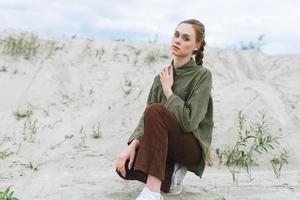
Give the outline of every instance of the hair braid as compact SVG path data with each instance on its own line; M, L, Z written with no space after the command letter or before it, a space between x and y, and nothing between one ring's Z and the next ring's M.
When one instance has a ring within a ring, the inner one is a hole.
M204 51L204 47L206 44L205 40L204 39L201 43L201 45L199 49L195 52L195 58L196 62L198 65L202 65L203 63Z

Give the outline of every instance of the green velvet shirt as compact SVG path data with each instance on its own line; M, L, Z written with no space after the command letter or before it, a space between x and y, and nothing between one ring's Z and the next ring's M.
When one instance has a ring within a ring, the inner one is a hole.
M214 123L213 118L213 103L211 95L212 83L212 75L210 70L201 65L197 65L193 57L192 56L188 62L177 68L173 68L173 72L174 80L172 88L173 93L167 100L164 94L159 75L156 75L152 84L149 94L148 93L147 105L154 103L160 103L165 106L174 113L181 128L188 134L193 133L201 146L202 159L199 163L193 166L188 166L188 170L193 172L201 178L206 165L206 158L211 144L213 127ZM129 145L134 139L142 140L144 132L144 117L145 109L137 126L129 138L127 144ZM172 65L173 67L173 60Z

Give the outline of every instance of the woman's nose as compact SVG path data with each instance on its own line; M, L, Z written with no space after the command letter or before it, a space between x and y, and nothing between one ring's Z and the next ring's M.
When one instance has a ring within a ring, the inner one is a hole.
M180 38L176 38L175 41L176 44L180 44Z

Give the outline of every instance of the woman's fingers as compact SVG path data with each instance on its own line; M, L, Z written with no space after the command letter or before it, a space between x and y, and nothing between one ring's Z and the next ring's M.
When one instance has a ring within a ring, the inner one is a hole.
M124 178L126 175L126 171L124 165L120 165L117 167L117 171L119 171L122 175Z
M160 75L162 76L171 75L173 71L172 70L171 66L166 66L168 67L165 67L161 70Z
M126 171L124 166L123 165L120 169L120 171L124 178L126 175Z
M118 172L119 171L125 178L126 173L125 166L125 161L124 161L120 159L118 159L116 168Z
M128 165L129 169L131 169L133 163L133 159L131 157Z
M132 167L135 156L135 148L134 150L129 148L130 149L128 149L120 154L117 160L116 167L117 171L121 173L124 178L126 175L126 170L125 166L127 161L129 160L128 168L131 169Z
M135 156L135 149L130 155L130 159L129 157L130 161L129 159L129 166L128 164L130 170L132 167Z
M173 74L173 70L171 66L169 66L168 69L169 75L172 76Z

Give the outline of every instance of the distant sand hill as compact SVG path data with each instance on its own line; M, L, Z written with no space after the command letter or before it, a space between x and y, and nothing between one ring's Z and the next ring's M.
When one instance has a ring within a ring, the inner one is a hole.
M162 68L170 63L172 56L167 45L121 41L103 41L75 36L66 38L43 38L32 33L25 33L12 30L5 30L0 33L0 185L0 191L4 191L10 185L14 195L22 200L63 200L68 199L79 200L134 199L144 186L136 181L123 181L115 172L115 160L118 154L126 148L126 141L136 126L146 104L146 99L154 77ZM213 86L214 114L215 126L211 151L213 166L206 168L202 179L189 172L185 178L183 195L175 197L166 196L165 199L186 199L191 200L212 199L300 199L300 55L287 55L273 56L254 51L237 51L205 47L204 65L213 72ZM251 168L254 179L251 183L243 172L240 176L239 184L233 184L231 175L226 167L218 165L218 159L215 152L216 148L225 149L234 144L237 138L238 116L239 111L243 112L249 121L256 121L259 112L265 113L271 134L280 136L280 148L274 150L274 155L280 153L283 147L288 151L289 163L283 166L280 178L276 180L270 161L270 155L263 154L257 157L259 166Z

